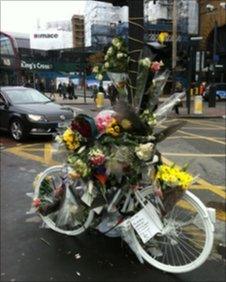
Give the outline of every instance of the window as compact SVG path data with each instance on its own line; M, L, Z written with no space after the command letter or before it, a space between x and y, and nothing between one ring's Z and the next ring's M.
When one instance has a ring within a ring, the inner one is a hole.
M12 44L9 38L3 34L0 34L0 54L3 55L14 55L14 52Z
M5 103L5 100L1 94L0 95L0 103Z

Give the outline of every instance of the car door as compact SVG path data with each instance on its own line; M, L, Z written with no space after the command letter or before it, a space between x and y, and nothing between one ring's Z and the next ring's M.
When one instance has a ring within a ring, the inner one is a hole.
M217 88L216 95L220 97L222 99L226 99L226 84L219 84Z
M3 129L8 129L9 117L8 103L0 91L0 128Z

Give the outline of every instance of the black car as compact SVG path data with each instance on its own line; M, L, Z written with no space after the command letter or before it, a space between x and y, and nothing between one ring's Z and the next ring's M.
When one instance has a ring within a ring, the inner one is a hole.
M62 106L53 102L47 97L35 89L23 87L0 87L0 129L9 131L12 137L17 141L21 141L28 135L47 135L54 133L58 127L62 127L71 121L74 116L73 110Z

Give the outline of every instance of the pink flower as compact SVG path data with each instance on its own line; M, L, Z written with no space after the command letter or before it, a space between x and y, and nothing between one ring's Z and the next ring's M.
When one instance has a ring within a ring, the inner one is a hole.
M96 125L100 133L104 133L109 123L111 122L112 118L110 114L108 114L104 116L97 116L95 120L96 121Z
M34 198L32 204L35 208L39 208L41 204L41 202L40 198Z
M163 63L161 60L160 62L156 61L152 63L150 68L151 68L152 71L155 72L159 71L161 67L162 65L163 67Z

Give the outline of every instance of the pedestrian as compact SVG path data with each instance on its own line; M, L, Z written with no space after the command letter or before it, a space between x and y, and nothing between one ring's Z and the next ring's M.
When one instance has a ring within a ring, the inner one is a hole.
M62 90L63 99L66 99L67 97L67 88L66 83L63 83L62 85L62 89L61 92Z
M25 82L24 86L29 88L33 87L32 86L30 79L29 79Z
M39 79L37 77L35 80L34 86L36 90L40 91L39 84Z
M51 80L50 83L50 99L53 99L51 98L55 99L55 85L54 80Z
M39 88L41 93L45 94L45 85L43 80L40 80L39 84Z
M98 90L97 85L94 85L93 89L93 93L91 97L92 98L94 99L94 103L97 97Z
M69 83L67 87L67 88L68 97L71 101L73 98L74 87L73 84L70 80Z
M111 104L111 106L114 106L116 104L118 97L118 92L116 88L113 84L110 84L108 88L108 93Z
M58 86L57 91L59 93L59 97L63 96L62 95L62 86L61 81Z

